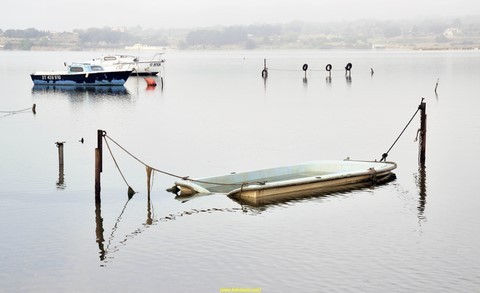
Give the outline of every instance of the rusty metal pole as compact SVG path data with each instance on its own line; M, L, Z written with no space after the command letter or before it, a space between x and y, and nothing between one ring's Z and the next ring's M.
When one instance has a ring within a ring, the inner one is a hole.
M419 145L419 162L420 166L424 167L425 166L426 156L426 140L427 124L426 103L422 101L419 107L419 108L421 112L421 118Z
M101 174L103 166L102 161L102 140L105 133L103 130L98 130L97 133L97 147L95 150L95 196L96 202L100 202L101 182Z

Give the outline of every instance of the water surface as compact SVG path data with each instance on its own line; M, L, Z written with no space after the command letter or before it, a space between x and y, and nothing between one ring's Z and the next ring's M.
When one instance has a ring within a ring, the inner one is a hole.
M148 88L143 78L131 77L122 89L34 88L29 76L33 71L61 69L65 61L87 60L99 56L100 52L1 52L0 56L0 111L24 109L36 104L37 115L27 111L17 114L0 113L1 153L0 190L0 291L18 291L87 292L91 291L220 292L220 288L261 288L263 292L474 292L480 289L478 192L480 185L476 171L480 141L479 99L480 53L476 51L455 52L325 51L299 52L168 52L163 87ZM178 200L166 190L176 179L160 173L154 173L151 195L147 197L147 180L144 166L111 143L111 148L127 182L138 193L129 201L127 197L127 185L106 150L102 178L101 205L94 202L94 153L97 129L101 129L149 166L181 176L202 177L291 164L320 159L380 159L415 112L422 97L427 103L428 124L426 169L419 169L417 162L418 143L414 142L419 124L418 115L389 154L388 159L397 162L396 180L385 185L348 192L341 192L257 207L242 205L220 194ZM56 142L64 142L65 158L64 174L60 177ZM264 57L270 70L268 80L261 79ZM351 78L345 78L344 66L353 63ZM324 67L330 63L334 67L330 80ZM304 63L310 65L305 78L302 68ZM438 80L437 94L433 91Z

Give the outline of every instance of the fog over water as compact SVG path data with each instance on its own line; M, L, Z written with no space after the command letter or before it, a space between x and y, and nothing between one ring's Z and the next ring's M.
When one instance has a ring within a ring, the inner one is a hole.
M480 14L480 2L473 0L454 0L386 1L374 0L356 1L352 0L320 1L294 0L278 1L271 0L259 1L250 0L234 1L208 0L200 1L179 0L175 1L114 1L110 0L98 1L89 0L66 3L62 1L52 0L39 1L27 0L2 3L2 10L9 13L3 13L0 22L0 29L23 29L31 27L44 30L64 30L83 29L91 27L141 26L148 28L187 28L220 25L246 25L256 23L283 23L297 20L310 22L343 21L368 18L382 19L450 17Z

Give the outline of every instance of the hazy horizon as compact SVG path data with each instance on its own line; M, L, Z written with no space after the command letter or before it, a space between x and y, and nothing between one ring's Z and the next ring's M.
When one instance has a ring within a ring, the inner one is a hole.
M476 0L424 0L396 2L390 2L382 0L366 0L362 1L348 0L326 1L289 0L279 1L268 0L260 1L247 0L237 1L227 1L211 0L195 1L179 0L169 3L165 3L141 0L133 2L107 0L97 1L87 0L65 4L65 1L49 0L40 1L24 0L18 0L14 2L7 2L2 5L5 12L0 21L0 29L24 29L33 27L40 30L65 31L95 27L125 27L140 26L146 28L183 28L238 25L287 23L294 21L319 22L345 21L370 18L382 20L411 19L428 19L436 17L460 17L480 14L480 2Z

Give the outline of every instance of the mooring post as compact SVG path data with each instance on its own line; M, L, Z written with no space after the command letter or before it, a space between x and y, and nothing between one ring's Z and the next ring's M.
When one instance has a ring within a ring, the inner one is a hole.
M345 67L345 76L350 77L351 77L351 73L352 63L348 63Z
M33 114L35 115L36 113L36 104L33 104L32 109Z
M421 105L420 103L419 108L421 112L421 123L419 132L419 138L420 136L419 143L419 163L421 167L425 167L426 155L426 137L427 127L426 125L427 123L426 104L422 99Z
M308 79L307 78L307 76L308 64L304 64L302 68L302 69L304 72L304 80Z
M64 184L64 153L63 151L65 142L57 142L55 143L58 149L59 165L59 176L58 185L61 186Z
M95 148L95 196L96 202L100 202L101 182L100 183L101 178L100 173L101 173L100 168L101 163L100 158L100 152L99 148Z
M95 191L96 201L100 203L101 182L101 178L100 174L102 171L103 166L102 159L103 161L102 154L102 143L103 137L106 133L102 130L98 130L97 133L97 147L95 150Z
M64 153L63 155L64 143L66 142L57 142L55 143L58 149L59 165L60 169L63 170L64 162Z
M262 71L262 76L265 80L268 76L268 71L266 63L266 59L264 59L264 67Z

